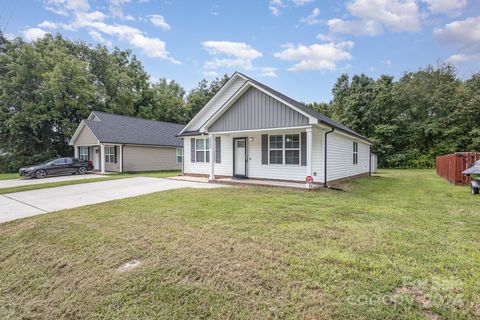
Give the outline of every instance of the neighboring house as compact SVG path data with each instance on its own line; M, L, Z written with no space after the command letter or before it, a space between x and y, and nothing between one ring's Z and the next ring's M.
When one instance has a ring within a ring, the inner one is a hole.
M120 115L111 114L103 112L93 111L86 120L82 120L70 141L70 145L74 146L75 157L93 161L94 169L104 173L108 171L118 172L131 171L173 170L182 168L183 154L183 142L177 136L182 129L183 125L173 123L143 119Z
M367 175L370 173L371 149L372 143L369 139L292 99L240 73L236 72L218 92L185 127L179 135L184 141L184 174L208 176L211 181L217 178L232 177L305 182L306 176L312 176L315 184L330 181Z

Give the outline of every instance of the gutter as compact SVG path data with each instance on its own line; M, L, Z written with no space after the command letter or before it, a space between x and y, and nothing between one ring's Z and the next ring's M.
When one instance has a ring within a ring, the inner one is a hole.
M327 185L327 135L335 131L335 129L333 126L330 131L325 132L324 137L324 186L325 188L329 187Z

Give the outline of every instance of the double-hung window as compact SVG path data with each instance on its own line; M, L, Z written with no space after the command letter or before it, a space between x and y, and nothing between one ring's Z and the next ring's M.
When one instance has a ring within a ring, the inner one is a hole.
M79 159L82 160L88 160L89 155L88 154L88 147L79 147Z
M195 142L196 158L196 162L207 162L207 164L210 160L210 154L209 150L210 146L209 140L210 139L207 138L203 139L196 139Z
M115 147L113 146L105 146L105 161L108 163L115 163Z
M269 164L300 165L300 134L286 134L284 135L269 135Z
M353 144L353 164L358 164L358 142L354 141Z
M285 137L285 164L289 164L298 165L300 164L300 139L299 134L286 134Z
M269 163L272 164L283 164L283 135L270 135L269 138Z
M183 149L181 148L177 148L176 151L176 162L178 163L182 163L183 161Z

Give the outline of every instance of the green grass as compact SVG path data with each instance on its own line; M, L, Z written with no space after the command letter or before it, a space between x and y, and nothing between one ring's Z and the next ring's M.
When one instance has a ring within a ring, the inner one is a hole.
M140 176L145 177L151 177L162 178L175 176L180 174L180 171L148 171L144 172L130 172L115 174L111 174L101 178L96 178L77 180L73 180L54 182L49 182L48 178L44 179L44 183L38 184L27 185L15 187L0 188L0 194L6 194L16 192L26 191L40 189L56 187L68 185L85 184L83 183L97 182L118 179L136 177ZM16 177L18 179L18 173Z
M374 177L360 179L342 184L345 192L332 190L311 192L257 187L239 187L212 189L185 189L169 191L48 214L0 225L0 319L207 319L299 319L478 319L480 315L480 197L471 196L466 187L454 187L427 170L387 170ZM124 273L117 273L118 266L133 259L141 261L141 267Z
M0 180L6 180L19 178L19 177L18 173L0 173Z

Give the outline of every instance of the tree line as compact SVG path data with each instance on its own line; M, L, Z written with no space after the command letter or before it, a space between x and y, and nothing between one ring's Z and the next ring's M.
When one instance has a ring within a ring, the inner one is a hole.
M93 47L84 42L67 40L60 35L52 36L48 34L43 38L31 43L24 42L21 38L6 40L0 33L0 171L16 171L18 167L61 155L73 154L68 143L80 121L85 118L94 110L186 124L208 101L228 79L227 75L209 82L205 79L187 93L179 83L163 79L153 82L140 61L128 50L124 51L116 48L112 50L100 45ZM325 114L375 141L374 151L379 155L379 165L385 167L432 167L436 155L460 151L479 150L480 138L480 74L475 74L467 79L460 79L451 65L440 65L436 67L430 66L414 72L407 72L397 80L387 75L374 79L363 74L350 77L346 74L340 75L332 90L332 100L327 103L311 103L307 106Z
M187 123L206 103L228 79L227 75L210 82L203 80L187 94L184 88L177 82L163 79L153 82L140 61L129 50L123 51L116 48L110 52L105 46L98 45L93 47L83 42L67 40L58 34L53 37L48 34L34 43L28 43L19 38L9 41L2 36L0 42L0 171L16 171L18 167L61 155L68 155L74 153L68 143L79 123L94 110L158 120L180 123Z
M460 79L451 65L440 63L437 67L428 66L417 71L404 73L397 81L392 76L384 75L374 79L363 74L350 77L346 74L340 75L332 89L333 99L327 104L312 103L310 106L371 139L375 143L374 152L378 154L379 166L398 168L434 168L436 156L461 151L480 151L480 73L473 74L467 79Z

